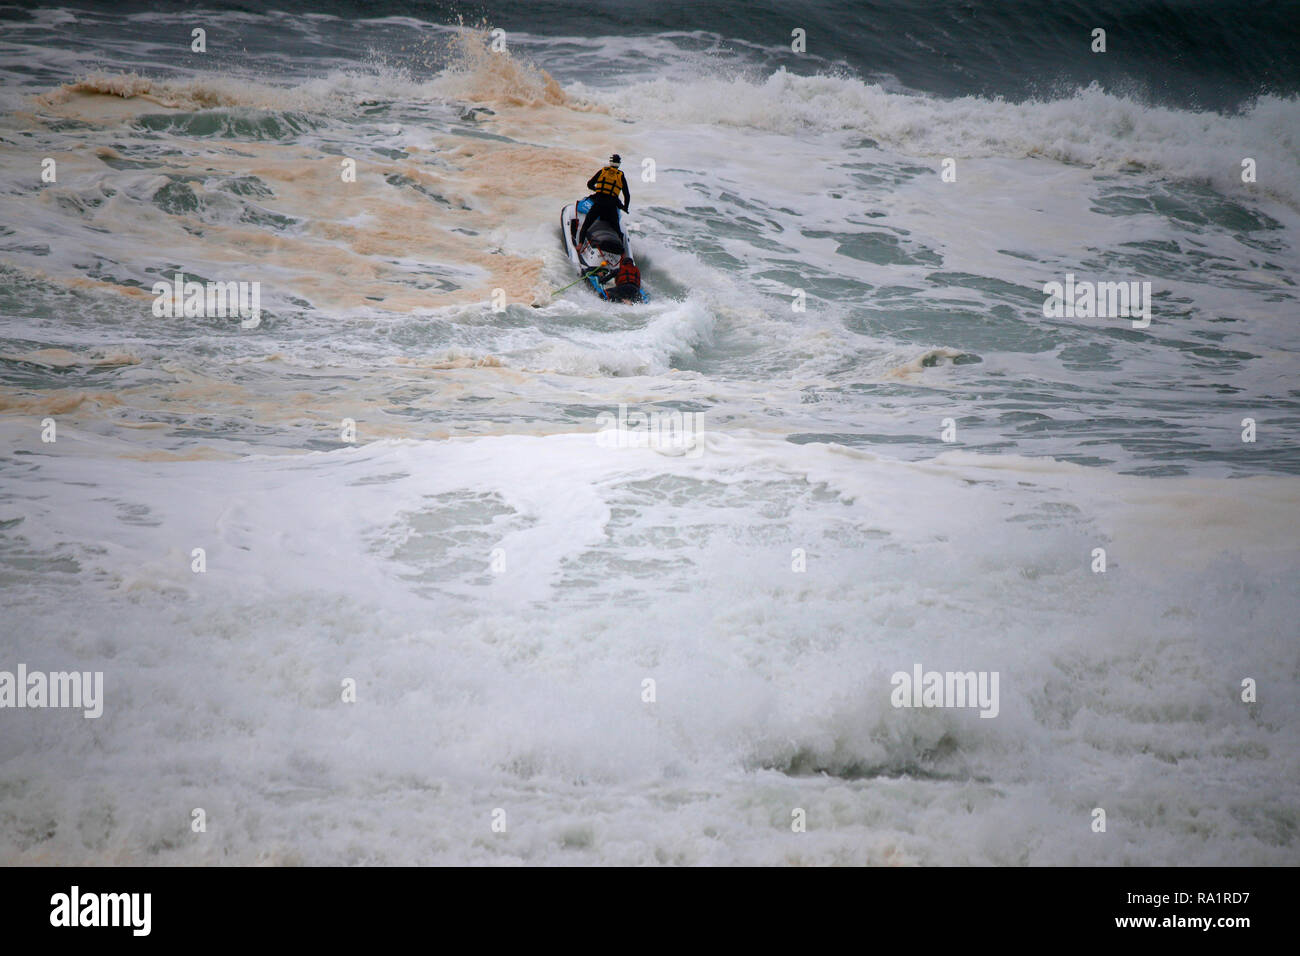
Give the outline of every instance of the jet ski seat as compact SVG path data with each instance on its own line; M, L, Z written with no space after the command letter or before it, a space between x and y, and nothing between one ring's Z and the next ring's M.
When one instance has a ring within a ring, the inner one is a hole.
M602 219L597 221L591 225L587 232L588 240L602 251L613 254L622 255L624 251L622 240L618 230L610 223Z

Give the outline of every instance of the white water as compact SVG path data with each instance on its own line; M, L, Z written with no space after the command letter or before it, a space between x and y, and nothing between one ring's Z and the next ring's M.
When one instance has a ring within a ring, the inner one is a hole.
M1051 104L929 99L839 77L731 78L677 61L666 81L557 88L534 70L470 50L452 74L415 80L391 70L311 71L287 88L267 78L200 74L143 87L116 71L84 88L7 94L0 146L4 256L0 401L0 561L6 614L0 668L104 670L105 716L29 710L0 712L0 860L13 863L482 863L1295 864L1298 517L1294 435L1296 102L1264 98L1240 117L1151 109L1090 89ZM614 308L550 289L569 280L553 221L613 142L630 160L657 159L657 180L631 183L651 306ZM1149 276L1165 295L1150 333L1041 319L1041 282L1088 269ZM139 289L176 266L201 276L262 278L270 318L255 335L209 321L154 321ZM595 416L618 406L701 409L708 436L700 458L597 445ZM890 674L913 667L1000 672L1000 714L892 708ZM140 115L200 114L215 104L240 121L303 112L303 132L271 139L131 127ZM59 184L32 189L33 154L59 155ZM356 191L337 182L338 151L359 153ZM193 208L156 198L178 180L196 196ZM1259 158L1260 184L1243 189L1240 156ZM938 180L938 160L959 153L957 184ZM1260 420L1258 443L1240 441L1242 416ZM958 420L956 445L937 441L944 417ZM495 110L472 125L457 118L472 103ZM510 292L503 314L485 304L494 285ZM808 312L790 311L794 285L808 289ZM208 812L208 832L190 832L192 808ZM343 418L358 423L355 446L339 441ZM793 809L808 811L808 833L790 832ZM1258 681L1258 703L1240 701L1244 678ZM1094 807L1107 810L1107 833L1090 831ZM396 174L445 199L387 183ZM237 191L254 177L271 195ZM52 415L58 442L39 440Z

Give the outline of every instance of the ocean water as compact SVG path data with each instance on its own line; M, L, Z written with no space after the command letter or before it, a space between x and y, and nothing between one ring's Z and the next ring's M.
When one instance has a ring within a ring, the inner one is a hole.
M1300 251L1300 57L1295 3L988 3L717 4L320 4L308 15L230 4L162 12L147 4L0 9L0 670L104 672L104 713L0 708L0 862L119 864L1300 864L1300 438ZM633 232L650 305L611 306L574 287L556 217L613 150L630 176ZM155 316L153 285L180 272L197 281L259 281L261 320ZM999 674L999 710L893 707L891 674L923 669ZM1150 282L1152 319L1044 316L1045 282ZM610 447L596 433L617 410L700 415L694 448ZM1089 50L1094 27L1107 29L1107 53Z

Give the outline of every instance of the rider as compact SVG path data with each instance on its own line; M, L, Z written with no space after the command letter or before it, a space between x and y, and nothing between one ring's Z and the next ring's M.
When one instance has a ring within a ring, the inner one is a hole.
M631 258L625 255L621 259L619 267L614 276L614 287L607 292L607 298L612 301L641 300L641 278L639 270L633 262Z
M604 167L591 177L587 183L587 188L593 191L590 197L591 203L578 236L578 244L582 245L586 238L589 227L599 219L605 219L618 228L618 207L627 212L630 204L630 193L626 178L619 167L621 163L621 157L616 153L610 157L609 165ZM621 204L618 199L621 191L622 197Z

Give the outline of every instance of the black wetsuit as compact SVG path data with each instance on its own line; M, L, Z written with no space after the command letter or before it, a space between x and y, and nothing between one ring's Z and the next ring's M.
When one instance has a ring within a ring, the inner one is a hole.
M606 297L612 301L641 301L641 279L639 269L629 260L624 260L620 265L614 277L615 286L606 292Z
M607 298L611 301L640 301L641 297L641 291L639 286L631 284L621 284L606 292Z
M590 195L591 205L585 217L578 236L578 243L585 241L590 225L600 219L604 219L612 224L616 231L620 231L618 214L620 207L626 211L630 204L630 191L627 185L626 178L620 171L620 187L623 199L621 205L615 196L597 192ZM587 189L597 190L597 182L604 168L592 176L587 183Z
M590 226L600 219L608 221L619 232L619 219L618 215L620 206L616 199L607 195L594 194L589 197L591 205L584 219L578 238L578 243L581 244L586 238Z

